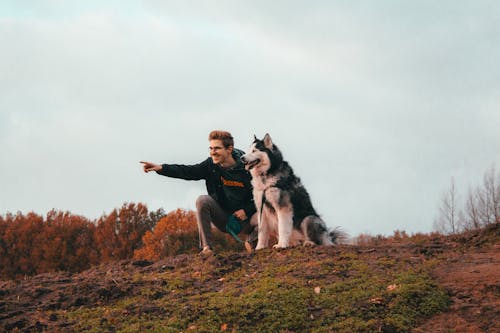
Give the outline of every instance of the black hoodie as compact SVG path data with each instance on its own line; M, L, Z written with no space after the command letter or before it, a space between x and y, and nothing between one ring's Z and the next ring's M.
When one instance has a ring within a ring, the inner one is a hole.
M245 169L243 164L240 159L244 152L234 148L232 155L236 162L235 165L229 168L223 168L213 163L212 158L208 158L200 163L194 165L162 164L162 170L157 171L158 174L174 178L178 178L188 180L205 180L208 194L226 211L231 214L239 209L243 209L249 219L256 211L252 193L251 176Z

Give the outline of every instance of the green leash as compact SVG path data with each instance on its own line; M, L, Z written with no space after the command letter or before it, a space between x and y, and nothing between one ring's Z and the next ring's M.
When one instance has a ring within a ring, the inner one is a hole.
M238 219L233 215L231 215L228 219L228 221L226 225L226 231L228 231L235 240L241 243L246 243L240 239L240 238L236 235L240 233L241 229L241 225Z

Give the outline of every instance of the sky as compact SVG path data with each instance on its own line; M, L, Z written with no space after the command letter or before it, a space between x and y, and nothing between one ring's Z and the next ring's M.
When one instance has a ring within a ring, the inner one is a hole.
M128 202L144 202L150 210L194 209L197 196L206 192L204 182L178 180L143 172L139 160L161 163L195 164L208 157L208 133L215 128L231 131L237 148L247 150L253 139L269 133L307 189L315 207L329 227L340 226L350 234L389 234L398 229L411 233L431 231L442 193L449 188L452 177L463 198L470 187L480 183L486 169L500 165L500 2L479 0L407 1L167 1L163 0L112 1L2 0L0 6L0 213L45 213L54 208L95 219Z

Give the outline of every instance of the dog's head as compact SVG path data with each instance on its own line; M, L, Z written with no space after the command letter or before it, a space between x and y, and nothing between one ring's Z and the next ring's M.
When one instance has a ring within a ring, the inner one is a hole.
M281 154L278 149L273 143L271 138L269 134L266 134L262 140L261 140L254 136L254 141L250 147L247 153L241 157L241 159L245 166L246 170L251 170L257 174L264 173L268 172L273 166L277 160L282 160Z

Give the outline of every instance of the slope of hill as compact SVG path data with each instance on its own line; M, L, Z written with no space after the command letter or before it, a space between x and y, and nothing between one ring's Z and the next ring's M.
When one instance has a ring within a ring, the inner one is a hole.
M0 281L0 331L17 332L240 332L430 332L444 331L465 332L500 332L499 316L500 232L497 224L484 231L452 237L428 239L415 243L398 243L374 246L349 246L304 248L300 247L280 251L266 250L255 253L225 253L209 257L182 255L155 262L139 261L124 261L97 267L78 274L60 273L43 274L20 281Z

